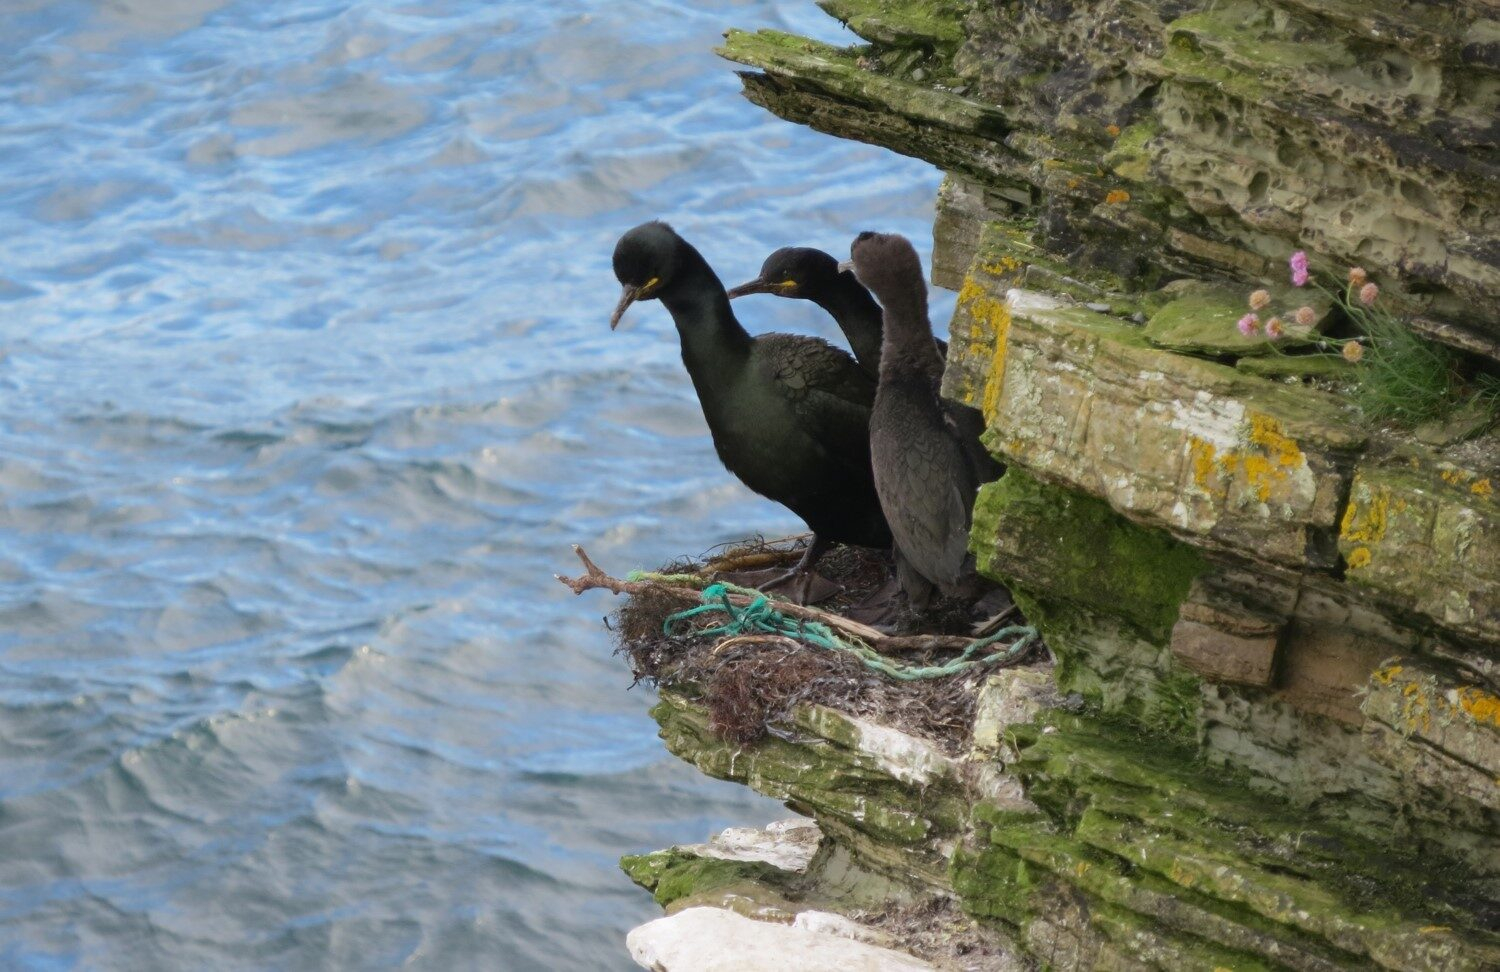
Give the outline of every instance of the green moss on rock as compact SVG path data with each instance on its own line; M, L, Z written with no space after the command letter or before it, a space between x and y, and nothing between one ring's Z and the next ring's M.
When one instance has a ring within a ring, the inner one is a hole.
M1192 581L1206 567L1201 553L1163 533L1127 521L1103 500L1039 481L1024 470L1014 467L1001 479L982 488L976 503L970 546L982 573L1032 590L1045 589L1047 602L1064 602L1125 619L1151 640L1166 642Z
M672 849L640 855L627 855L620 859L621 869L638 885L651 892L657 903L664 907L680 900L748 882L780 889L788 885L792 876L768 863L760 861L743 861L704 857Z
M1120 177L1134 181L1144 181L1149 178L1149 167L1150 159L1148 148L1150 141L1161 130L1159 125L1152 119L1133 124L1121 131L1101 161Z
M1058 661L1057 682L1062 690L1080 693L1105 710L1179 737L1195 735L1200 697L1199 679L1173 659L1169 647L1171 629L1194 578L1206 567L1201 554L1164 533L1129 522L1101 500L1042 482L1014 465L1001 480L983 487L976 503L971 544L980 571L1009 585L1029 619L1038 626Z
M1151 316L1145 328L1146 337L1154 345L1171 350L1203 355L1274 356L1276 350L1261 332L1247 336L1240 333L1236 324L1249 310L1247 288L1231 286L1193 283L1175 288L1175 296ZM1265 319L1277 313L1290 317L1297 307L1309 302L1320 320L1329 311L1329 301L1316 294L1279 292L1273 295L1272 303L1260 316ZM1308 343L1289 334L1278 343L1284 347L1294 347Z
M925 124L977 135L1003 136L1006 126L1003 116L995 107L919 82L870 71L865 55L854 49L842 49L778 31L764 29L753 33L731 29L725 36L725 44L717 50L720 56L777 74L796 76L798 84L821 93L860 103L879 105L884 110Z
M919 0L915 2L894 2L890 0L818 0L818 5L861 37L872 42L893 47L930 46L945 50L950 55L963 40L962 21L967 5L949 0Z
M1272 378L1352 379L1355 373L1354 366L1337 354L1309 354L1293 356L1275 355L1271 356L1242 358L1236 362L1236 370L1249 375Z
M1113 723L1053 711L1020 738L1021 758L1015 767L1030 796L1050 817L1050 821L975 809L974 835L953 861L953 882L970 913L1023 926L1052 907L1048 889L1065 884L1087 897L1090 920L1107 940L1126 928L1135 932L1116 944L1139 960L1158 948L1199 956L1233 968L1280 967L1323 969L1366 967L1370 962L1395 969L1483 968L1494 961L1500 941L1482 929L1471 909L1473 886L1453 863L1378 846L1365 837L1269 801L1235 776L1201 765L1192 747L1163 744Z

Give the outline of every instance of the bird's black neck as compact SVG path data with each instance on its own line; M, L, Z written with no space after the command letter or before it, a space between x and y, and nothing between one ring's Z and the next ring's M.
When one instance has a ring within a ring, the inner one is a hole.
M857 361L873 375L878 373L882 344L882 308L851 272L843 271L838 274L833 285L813 291L811 299L834 319L846 337Z
M697 387L706 382L717 384L727 383L732 374L744 366L754 341L735 318L723 285L708 263L691 245L684 243L671 281L660 293L659 297L673 318L680 336L683 360Z

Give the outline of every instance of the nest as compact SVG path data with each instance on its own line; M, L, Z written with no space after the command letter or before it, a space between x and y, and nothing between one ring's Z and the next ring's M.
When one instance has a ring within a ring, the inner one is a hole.
M736 746L754 742L787 720L794 706L813 702L932 739L954 754L963 748L971 733L978 688L994 669L980 665L953 676L900 682L868 669L857 657L777 635L715 636L701 633L723 619L709 615L691 619L670 636L662 631L665 619L686 607L681 599L659 591L647 590L632 594L612 619L620 650L629 658L636 681L668 686L700 701L708 709L712 730ZM835 547L819 564L819 573L843 586L844 592L817 607L837 614L879 590L891 574L888 554L863 548ZM708 553L701 561L681 561L665 566L661 573L692 573L706 576L727 571L792 565L801 554L801 545L757 540ZM972 624L970 603L940 599L923 615L902 617L900 631L967 636ZM952 655L928 651L901 657L906 664L936 664Z

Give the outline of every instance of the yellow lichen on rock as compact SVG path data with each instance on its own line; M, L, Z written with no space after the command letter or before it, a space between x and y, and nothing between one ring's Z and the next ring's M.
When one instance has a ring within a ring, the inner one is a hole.
M1449 467L1441 469L1439 474L1441 479L1447 484L1466 490L1474 495L1484 498L1492 496L1494 492L1494 487L1490 478L1479 476L1475 473L1456 468Z
M1251 415L1248 437L1250 448L1240 449L1229 448L1222 451L1204 438L1194 435L1188 436L1189 460L1194 484L1206 493L1219 499L1227 499L1230 494L1230 482L1242 470L1247 491L1260 503L1269 503L1276 488L1286 484L1292 472L1307 465L1306 458L1294 440L1284 434L1281 424L1275 419L1262 415Z
M1212 444L1196 436L1189 436L1190 460L1195 484L1206 491L1214 492L1209 479L1214 474L1216 451Z
M997 415L1004 383L1007 342L1011 319L1009 310L1004 300L995 296L971 274L966 277L958 296L956 313L967 316L971 340L989 332L992 354L980 400L981 410L988 424L993 424Z
M1281 423L1272 417L1255 413L1251 418L1250 442L1262 447L1280 466L1291 467L1306 464L1306 459L1296 442L1284 433Z
M1269 502L1273 482L1278 477L1285 479L1285 474L1280 472L1265 456L1248 455L1243 458L1248 486L1261 503Z
M1384 487L1379 487L1370 492L1363 504L1355 495L1351 497L1340 526L1340 537L1345 541L1370 544L1379 542L1386 534L1391 501L1390 491Z
M1467 686L1456 690L1457 706L1477 723L1484 724L1500 729L1500 696L1475 686Z
M1022 267L1021 261L1008 254L1002 256L996 261L982 266L985 271L998 277L1012 273ZM965 281L967 286L970 281Z

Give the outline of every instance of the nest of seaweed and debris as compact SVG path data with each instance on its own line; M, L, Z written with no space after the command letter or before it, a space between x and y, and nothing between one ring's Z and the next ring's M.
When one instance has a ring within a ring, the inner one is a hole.
M722 615L707 614L678 622L670 635L664 632L665 619L693 605L678 592L649 585L616 583L615 588L632 588L625 603L611 618L620 652L628 656L636 681L669 686L702 702L709 711L713 730L736 745L753 742L784 721L799 703L815 703L929 738L955 753L960 750L971 733L979 687L998 665L977 665L955 675L901 682L870 669L855 656L776 634L718 635L704 632L724 621ZM871 645L904 665L939 664L952 657L973 637L972 605L957 599L939 599L922 616L907 614L898 621L895 635ZM837 617L884 585L890 575L889 555L864 548L836 547L820 561L819 572L844 590L816 608ZM730 572L792 565L802 553L803 537L771 542L757 539L710 551L700 559L677 561L662 568L660 574L692 574L708 583ZM1040 645L1017 662L1048 664L1048 654ZM1017 611L1005 623L1024 624Z

